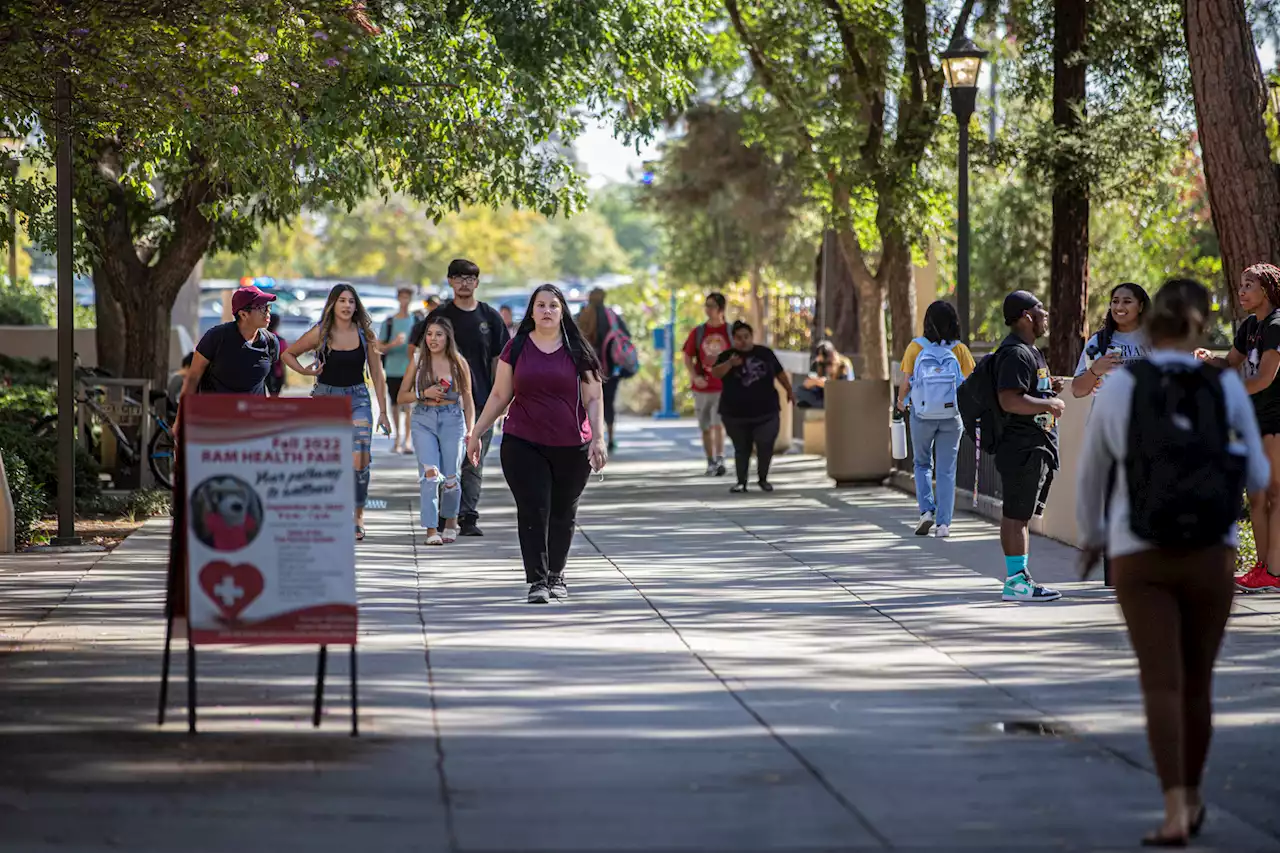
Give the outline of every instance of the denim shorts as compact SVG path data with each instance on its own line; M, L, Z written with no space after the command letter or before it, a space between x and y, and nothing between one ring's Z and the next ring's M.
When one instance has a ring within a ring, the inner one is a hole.
M347 396L351 398L353 425L353 451L357 453L368 453L371 447L372 425L372 413L371 398L367 385L341 386L332 386L317 382L312 392L312 397L329 396Z

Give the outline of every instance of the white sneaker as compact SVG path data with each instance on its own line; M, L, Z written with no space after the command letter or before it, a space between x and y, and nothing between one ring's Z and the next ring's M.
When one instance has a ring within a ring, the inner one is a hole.
M444 544L448 544L454 542L458 537L458 528L451 528L445 527L442 532L441 537Z
M705 476L716 476L717 464L715 460L709 460L705 472Z
M1051 602L1061 598L1061 592L1035 583L1028 571L1022 571L1017 574L1007 578L1002 593L1002 600L1006 602L1037 603Z
M927 536L934 524L935 518L934 513L930 512L926 512L921 515L915 533L918 536Z
M427 537L425 544L429 546L439 546L444 544L444 540L438 532Z
M934 532L935 538L949 538L949 525L938 525Z

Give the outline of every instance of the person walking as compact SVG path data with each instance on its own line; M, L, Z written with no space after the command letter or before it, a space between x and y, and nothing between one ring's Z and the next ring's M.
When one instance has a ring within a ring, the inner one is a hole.
M363 522L371 475L372 406L365 378L366 366L372 379L380 410L378 428L389 435L390 430L384 372L370 318L353 286L344 282L334 286L329 293L319 324L308 331L284 353L283 359L290 368L303 375L317 378L311 396L346 396L350 398L353 418L353 466L355 470L355 531L357 542L365 538ZM313 351L317 354L316 360L304 367L298 360L298 356Z
M420 522L427 532L426 546L436 546L456 541L462 493L460 475L467 437L471 433L475 418L470 367L458 351L452 324L447 318L438 317L428 321L416 370L401 387L396 401L401 405L415 404L412 416L413 441L419 468L420 498ZM444 519L443 529L439 529L440 518Z
M201 338L183 380L179 401L194 393L267 395L267 382L274 365L281 357L277 337L268 331L272 303L277 299L274 294L265 293L255 286L240 287L233 293L231 303L234 320L210 328ZM181 405L173 429L176 435L181 417Z
M734 446L737 483L729 490L733 493L746 493L750 459L753 447L757 458L758 485L762 491L773 492L768 476L780 425L780 405L775 383L781 385L789 402L794 403L794 395L789 377L771 349L754 343L754 334L751 325L738 320L733 326L732 339L733 347L719 356L711 372L723 384L719 407L723 423Z
M630 333L622 317L605 305L606 291L602 288L595 288L589 294L587 304L580 310L577 320L578 326L584 338L593 348L601 365L603 405L603 414L608 436L607 445L610 454L616 449L615 431L617 391L622 378L611 362L605 344L610 331L616 326L622 333L630 337Z
M510 336L514 337L516 329L516 325L513 318L513 309L508 305L501 305L499 311L502 321Z
M1089 338L1079 360L1071 388L1074 397L1082 398L1096 393L1108 374L1125 365L1145 358L1150 348L1143 330L1144 321L1151 304L1150 295L1139 285L1129 281L1113 287L1103 328Z
M472 378L471 389L476 407L484 409L495 381L498 357L510 337L498 311L475 297L479 281L479 267L469 260L458 259L451 262L448 269L448 279L454 295L450 301L439 306L414 328L410 336L409 361L415 364L415 353L421 347L427 324L432 318L445 317L453 326L457 349L469 366ZM459 518L459 536L483 536L479 521L478 506L481 494L484 459L488 452L493 433L492 421L480 435L482 451L478 459L464 458L462 473L462 499Z
M899 391L897 404L900 411L910 409L910 432L914 454L914 480L920 516L915 535L925 536L936 526L936 538L947 538L954 514L956 487L956 471L963 428L957 404L957 387L973 372L975 365L972 354L961 340L958 313L949 302L939 300L931 304L925 314L922 337L912 341L906 349L901 366L904 376ZM936 496L933 485L935 471L937 479Z
M1280 269L1270 264L1255 264L1242 273L1238 296L1241 308L1249 314L1237 330L1232 349L1225 358L1215 357L1206 349L1197 350L1197 357L1220 368L1240 369L1252 402L1262 439L1263 448L1270 464L1271 480L1267 487L1249 493L1249 510L1257 556L1255 564L1235 581L1237 589L1246 593L1280 593L1280 383L1275 382L1280 367Z
M1147 360L1111 373L1095 400L1080 459L1077 516L1083 542L1082 575L1086 578L1103 551L1111 556L1116 594L1138 662L1149 744L1164 796L1165 822L1142 841L1145 846L1183 846L1200 831L1205 814L1200 785L1212 732L1212 673L1232 604L1232 579L1237 541L1236 522L1244 489L1254 492L1267 488L1273 474L1244 384L1233 371L1199 364L1193 350L1203 338L1210 313L1209 291L1195 281L1173 280L1161 287L1146 323L1152 347Z
M599 361L572 318L563 293L554 285L544 284L535 289L515 337L503 348L492 393L468 440L467 453L477 463L483 450L482 435L510 406L500 450L503 472L516 503L518 533L528 588L527 602L541 604L569 598L564 574L574 530L578 502L592 469L602 471L608 459L602 419L602 390Z
M388 400L394 413L392 418L393 438L393 453L413 453L410 426L410 407L398 403L402 382L410 368L408 339L413 329L421 318L409 310L414 294L413 288L405 286L397 289L398 311L383 321L379 339L382 344L382 359L387 386Z
M720 397L723 386L721 380L713 374L712 369L721 355L733 347L725 316L727 301L723 293L713 292L706 297L705 310L707 321L692 329L683 346L684 362L690 375L696 415L707 460L706 474L710 476L723 476L726 472L724 461L724 430L719 409Z
M1041 603L1060 599L1061 592L1035 583L1028 567L1029 525L1032 516L1042 515L1059 464L1057 422L1065 410L1065 403L1057 396L1066 383L1051 376L1045 358L1034 342L1048 332L1049 313L1037 297L1026 291L1014 291L1004 299L1003 314L1010 331L995 354L997 402L1004 414L1003 433L995 455L997 470L1001 476L1003 505L1000 535L1007 573L1001 599L1008 602Z

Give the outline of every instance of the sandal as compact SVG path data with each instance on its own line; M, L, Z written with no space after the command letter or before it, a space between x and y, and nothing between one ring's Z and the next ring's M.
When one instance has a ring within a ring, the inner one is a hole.
M1189 840L1188 835L1162 835L1158 829L1155 833L1143 837L1141 845L1145 847L1157 847L1184 848L1188 846Z
M439 546L444 544L444 540L440 534L436 533L428 536L425 542L426 545L431 546Z
M1189 836L1192 838L1198 837L1202 829L1206 816L1206 809L1204 804L1202 803L1193 819L1190 823L1189 828Z
M365 529L359 525L355 525L355 538L357 542L364 540L365 536Z
M459 529L455 527L451 528L447 527L443 530L441 538L444 544L448 544L454 542L458 537L459 533Z
M732 493L738 494L747 492L748 488L746 483L736 483L729 491Z

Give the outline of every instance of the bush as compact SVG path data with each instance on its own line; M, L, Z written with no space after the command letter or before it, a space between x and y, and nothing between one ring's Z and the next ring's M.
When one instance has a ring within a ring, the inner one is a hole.
M14 455L21 457L34 481L42 486L47 496L57 495L57 463L56 432L39 438L32 433L30 424L19 421L0 422L0 452L4 453L6 461ZM76 497L78 504L93 499L100 493L99 468L96 462L80 444L75 447Z
M19 281L17 285L0 290L0 325L36 326L50 325L51 318L48 312L46 296L28 282Z
M32 540L35 526L43 515L46 505L46 493L40 484L34 480L21 456L6 452L2 455L9 489L14 503L16 545L21 546L29 544Z
M168 515L171 511L172 496L170 491L158 489L139 489L124 495L107 495L101 494L86 502L79 508L81 512L123 518L129 521L140 521L157 516Z

